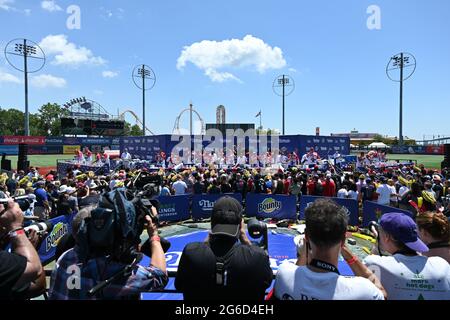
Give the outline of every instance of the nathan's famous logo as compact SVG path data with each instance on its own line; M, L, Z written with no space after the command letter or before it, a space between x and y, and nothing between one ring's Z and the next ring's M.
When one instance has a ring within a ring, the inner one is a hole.
M56 247L58 244L60 240L68 231L68 225L63 223L64 222L58 222L54 227L51 232L46 239L46 249L47 253L52 247Z
M210 211L213 209L215 202L216 201L203 200L205 199L198 201L199 206L203 209L201 210Z
M261 212L266 213L271 213L273 212L281 209L282 205L281 201L278 201L273 198L266 198L262 203L258 204L258 212L261 213Z
M160 204L159 211L158 211L160 215L165 216L172 216L177 214L175 206L175 204L170 204L170 203L168 204Z

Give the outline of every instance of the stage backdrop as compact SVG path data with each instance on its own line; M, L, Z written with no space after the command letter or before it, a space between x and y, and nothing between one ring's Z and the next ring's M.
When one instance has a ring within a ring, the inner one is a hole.
M281 153L285 153L296 152L300 157L304 154L308 152L311 147L323 158L333 154L337 151L342 155L348 155L350 152L350 139L346 137L312 136L298 135L287 135L283 136L277 136ZM120 151L122 152L126 147L133 158L143 159L153 161L158 153L162 151L169 157L174 147L179 143L180 139L188 139L190 135L180 136L173 136L174 142L171 135L157 135L145 137L120 137ZM205 147L210 144L210 137L197 135L191 137L191 151L195 150L194 143ZM267 147L270 148L271 144L271 137L269 136L267 140ZM249 138L245 138L245 146L249 147ZM233 145L237 145L237 139L234 137ZM224 138L223 147L226 148L226 142Z

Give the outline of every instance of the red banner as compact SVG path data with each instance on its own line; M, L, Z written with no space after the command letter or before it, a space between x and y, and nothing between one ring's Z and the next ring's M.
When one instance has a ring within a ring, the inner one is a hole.
M45 143L45 137L43 136L3 136L3 144L8 145L28 144L29 145L44 145Z
M443 155L444 153L444 145L439 145L441 146L427 146L426 149L427 154L432 154Z

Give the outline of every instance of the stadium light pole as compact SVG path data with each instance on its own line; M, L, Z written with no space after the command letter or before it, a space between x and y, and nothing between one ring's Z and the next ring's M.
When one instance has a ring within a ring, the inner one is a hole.
M392 57L391 57L386 68L386 73L389 79L395 82L400 82L399 107L399 145L403 146L404 143L403 138L403 82L410 78L414 74L416 67L416 59L412 54L402 52ZM411 69L404 70L408 68Z
M295 83L292 77L283 74L283 75L278 76L274 81L272 86L274 93L282 97L282 134L285 135L285 97L288 96L294 91L295 87Z
M39 45L32 41L27 39L14 39L7 44L4 51L5 57L9 64L15 69L24 73L25 102L24 125L24 136L30 136L29 125L29 115L28 92L28 74L37 72L44 67L46 60L45 54ZM42 63L29 67L28 59L33 59L40 60ZM20 61L14 61L13 57L21 57L18 59L23 59L23 68L20 64Z
M145 114L146 98L145 93L147 90L151 90L154 86L156 82L156 76L153 70L148 65L143 64L135 67L132 75L133 81L136 86L137 87L142 90L142 112L143 120L142 118L143 128L143 136L145 136L146 129ZM146 87L146 80L150 81L150 85ZM140 83L137 82L136 79L140 79Z

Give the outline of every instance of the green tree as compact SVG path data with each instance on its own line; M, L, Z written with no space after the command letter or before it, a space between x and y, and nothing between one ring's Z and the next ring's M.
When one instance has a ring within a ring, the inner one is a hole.
M136 125L132 125L128 122L125 122L124 135L127 136L142 136L142 129L139 125L135 124Z
M131 127L130 136L141 136L142 134L142 128L138 125L136 124Z
M39 117L40 121L40 126L39 126L42 131L43 135L54 136L58 136L62 134L60 117L69 116L69 110L66 109L55 103L47 103L41 107L38 111L36 115Z
M385 139L381 136L381 135L377 134L373 137L373 142L384 142Z
M22 111L12 108L8 109L0 109L0 132L4 135L24 135L24 114Z

